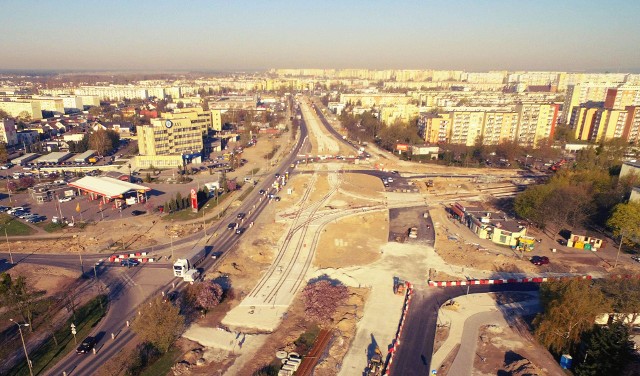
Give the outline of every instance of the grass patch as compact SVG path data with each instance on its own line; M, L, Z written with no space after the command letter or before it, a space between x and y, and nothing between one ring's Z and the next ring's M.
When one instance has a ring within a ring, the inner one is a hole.
M74 323L72 317L68 320L55 332L55 336L58 341L57 347L53 338L49 337L37 350L30 352L29 356L33 364L33 370L34 374L39 374L55 364L61 359L76 348L79 344L90 332L106 313L107 304L108 300L106 295L100 295L81 307L76 312L76 319ZM29 370L24 360L11 369L8 376L21 375L29 375ZM69 328L72 322L75 324L77 332L76 335L78 345L75 344L74 340ZM103 336L102 341L107 340Z
M242 201L251 193L254 188L254 186L252 185L244 191L239 197L239 201Z
M254 168L250 171L248 175L252 175L253 176L257 175L257 174L260 170L260 168L256 168L258 167Z
M218 199L218 203L216 203L216 199L212 198L206 203L204 209L201 209L199 212L195 213L190 209L185 209L162 216L162 220L169 221L184 221L191 220L199 218L202 219L202 210L206 211L205 212L205 216L209 214L212 210L222 203L232 194L228 193L223 195ZM219 216L223 216L222 212ZM209 222L209 220L206 221Z
M300 335L298 339L294 341L296 347L296 351L300 354L305 354L309 352L320 332L320 328L317 324L312 324L305 332Z
M56 223L50 222L44 223L46 222L42 222L37 224L37 226L41 228L45 231L49 233L52 233L60 231L67 226L63 223Z
M147 367L145 369L139 376L145 376L168 375L170 372L172 367L180 357L182 353L181 349L176 346L172 346L168 351L160 356L157 360Z
M8 236L12 236L29 235L35 231L29 226L17 220L13 217L9 215L4 213L0 213L0 234L4 234L5 229Z
M271 151L268 153L264 155L264 159L266 159L268 160L274 157L278 150L279 150L280 146L281 145L274 145Z

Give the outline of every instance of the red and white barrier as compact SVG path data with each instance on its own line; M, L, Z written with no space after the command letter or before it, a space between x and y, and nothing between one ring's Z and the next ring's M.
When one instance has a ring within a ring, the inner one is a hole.
M446 281L428 281L428 285L431 287L445 287L456 286L479 285L507 284L518 283L540 283L577 278L584 279L592 279L592 276L588 275L581 276L559 277L532 277L522 278L500 279L486 279L472 280L464 281L466 280Z
M405 321L408 311L411 299L412 299L413 289L411 283L406 282L407 289L406 290L405 301L403 306L403 310L397 332L395 337L393 341L393 346L389 350L389 354L383 374L386 376L391 374L391 367L393 360L394 355L401 343L401 338L404 325Z

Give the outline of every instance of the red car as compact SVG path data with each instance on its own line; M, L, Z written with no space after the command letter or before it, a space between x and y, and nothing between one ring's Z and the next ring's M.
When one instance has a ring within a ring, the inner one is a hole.
M533 256L530 261L535 265L537 265L537 266L549 264L550 261L548 257L544 256Z

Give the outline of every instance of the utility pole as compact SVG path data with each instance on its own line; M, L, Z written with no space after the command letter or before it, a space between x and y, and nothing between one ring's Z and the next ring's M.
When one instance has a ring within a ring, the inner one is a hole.
M13 260L11 248L8 238L8 236L7 231L6 226L4 230L5 234L6 241L8 248L10 257L10 261L12 265L14 263Z

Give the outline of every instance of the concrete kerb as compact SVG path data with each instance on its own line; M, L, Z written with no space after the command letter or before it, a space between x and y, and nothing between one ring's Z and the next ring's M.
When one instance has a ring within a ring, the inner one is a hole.
M398 347L401 343L401 338L403 329L409 306L412 296L413 290L412 286L410 282L406 282L407 289L405 296L405 301L403 305L403 310L398 329L395 337L393 341L393 345L391 349L389 349L387 360L382 374L386 376L391 374L391 366L393 362L393 357Z
M445 287L456 286L479 285L507 284L518 283L541 283L555 281L572 279L576 278L581 279L592 279L592 275L575 275L577 276L559 277L537 277L521 278L499 279L486 279L472 280L464 281L466 280L444 281L428 281L428 287Z

